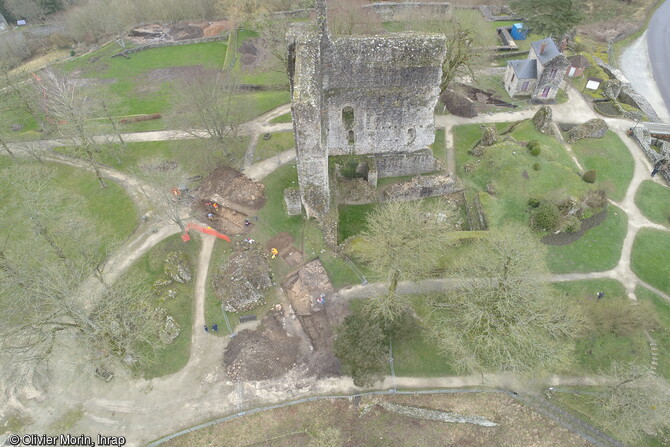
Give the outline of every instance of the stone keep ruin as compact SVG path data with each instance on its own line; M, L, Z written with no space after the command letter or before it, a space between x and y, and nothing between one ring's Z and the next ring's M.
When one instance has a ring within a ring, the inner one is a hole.
M323 218L330 210L329 155L370 155L369 161L379 177L420 174L434 170L432 163L413 164L414 154L425 158L428 146L434 142L434 127L433 112L438 98L442 64L446 51L445 36L419 33L399 33L381 36L368 36L331 38L327 25L325 0L317 0L317 27L310 23L297 23L288 33L289 70L294 128L296 138L297 164L301 202L308 217ZM377 167L376 160L380 166L392 166L388 174Z

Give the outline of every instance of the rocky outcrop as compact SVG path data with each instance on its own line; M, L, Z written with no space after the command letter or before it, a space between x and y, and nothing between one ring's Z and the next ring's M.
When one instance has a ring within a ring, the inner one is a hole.
M167 255L164 265L164 273L172 280L179 283L188 283L192 278L192 274L188 259L184 253L180 251L178 252L172 252Z
M570 144L584 138L602 138L606 133L608 129L607 123L602 119L596 118L576 126L569 130L567 136L567 140Z
M553 135L553 127L552 112L551 108L547 106L543 106L536 113L533 118L533 123L536 129L540 132L547 135Z

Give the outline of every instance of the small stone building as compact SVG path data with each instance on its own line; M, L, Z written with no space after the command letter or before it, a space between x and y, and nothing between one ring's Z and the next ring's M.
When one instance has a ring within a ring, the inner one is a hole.
M559 89L569 63L565 56L561 53L552 38L547 38L531 43L527 60L513 60L508 62L504 80L504 86L510 96L530 96L532 100L546 101L553 100Z
M379 159L378 164L392 164L397 156L398 166L406 163L400 174L394 168L395 175L412 175L426 172L406 164L409 155L420 153L434 142L434 108L437 102L442 71L441 67L446 51L446 38L441 34L401 33L378 36L352 36L331 38L327 25L325 0L317 0L317 26L311 23L298 23L288 32L289 74L291 87L293 120L296 139L297 163L300 193L304 209L308 217L323 218L330 210L329 156L338 155L362 156L368 155Z
M569 65L566 73L568 77L578 77L582 75L585 69L587 69L590 65L589 61L585 56L581 55L575 55L567 58L569 63Z

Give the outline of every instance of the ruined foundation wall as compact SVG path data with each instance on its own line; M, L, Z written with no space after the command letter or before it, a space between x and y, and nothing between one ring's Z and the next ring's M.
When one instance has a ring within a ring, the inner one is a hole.
M437 160L429 149L425 149L412 153L392 154L373 157L375 158L376 174L378 178L394 177L421 174L438 171L442 168Z

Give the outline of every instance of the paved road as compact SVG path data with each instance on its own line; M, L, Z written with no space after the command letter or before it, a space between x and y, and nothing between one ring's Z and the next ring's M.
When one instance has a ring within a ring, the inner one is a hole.
M653 74L667 109L670 109L670 1L666 1L657 10L650 21L647 33L648 51Z

